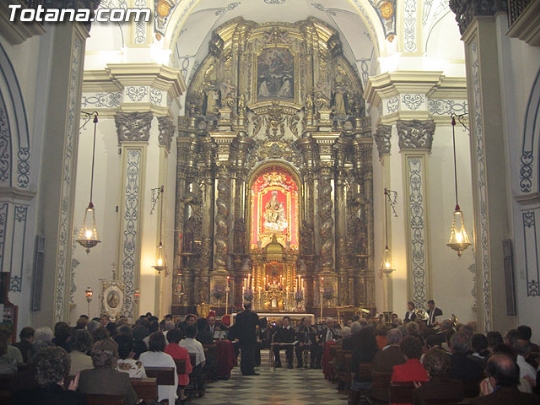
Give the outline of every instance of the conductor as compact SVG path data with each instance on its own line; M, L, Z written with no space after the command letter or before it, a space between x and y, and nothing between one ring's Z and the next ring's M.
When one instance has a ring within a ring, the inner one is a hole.
M243 304L245 310L236 316L235 329L235 334L239 341L239 345L241 352L241 371L244 376L253 375L260 375L254 371L255 361L256 331L256 328L259 324L259 318L257 314L251 311L252 305L249 301Z

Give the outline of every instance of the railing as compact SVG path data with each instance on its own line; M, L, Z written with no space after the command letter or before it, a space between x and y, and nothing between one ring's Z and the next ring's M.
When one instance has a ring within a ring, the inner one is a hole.
M531 2L533 0L508 0L508 12L509 26L511 27L514 23L520 16L526 8Z

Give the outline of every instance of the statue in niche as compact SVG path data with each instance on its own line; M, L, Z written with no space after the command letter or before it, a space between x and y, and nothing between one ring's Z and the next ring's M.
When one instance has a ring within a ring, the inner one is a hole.
M286 219L286 215L284 203L278 200L278 192L272 190L271 197L268 201L265 206L264 219L264 225L266 230L273 231L282 231L286 229L288 225L288 223Z
M302 254L307 255L313 255L313 227L308 222L304 220L302 224L302 227L300 231L300 246L302 250Z
M184 238L183 251L187 253L195 253L195 245L196 223L196 219L191 215L186 224L184 230Z
M228 82L229 81L225 81L220 84L220 89L222 97L223 100L227 100L234 95L233 94L234 90L236 90L236 87Z
M234 247L233 252L243 254L245 251L245 237L246 229L243 217L236 220L234 228L234 238L233 236L234 243Z
M335 115L346 115L348 108L348 102L347 91L343 88L338 88L332 94L331 102L330 106L331 106Z
M203 107L202 112L203 110L203 115L214 115L218 113L218 110L221 106L221 91L214 88L210 88L205 92L204 96Z

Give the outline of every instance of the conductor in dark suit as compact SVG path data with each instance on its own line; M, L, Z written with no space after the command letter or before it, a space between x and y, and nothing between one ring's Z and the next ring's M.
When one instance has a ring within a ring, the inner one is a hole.
M435 319L439 316L443 316L443 312L440 308L436 307L435 303L432 299L427 302L429 308L427 311L428 317L427 326L430 327L436 326L440 323Z
M241 352L241 371L243 375L259 375L254 371L255 362L256 328L259 324L259 318L257 314L251 311L251 303L247 301L244 305L245 310L237 315L235 323L234 334L238 339Z

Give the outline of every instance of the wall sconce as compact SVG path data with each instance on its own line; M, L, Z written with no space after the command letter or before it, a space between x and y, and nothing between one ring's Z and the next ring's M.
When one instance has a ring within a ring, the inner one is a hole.
M160 205L160 209L158 217L159 225L159 238L160 240L156 250L156 257L154 268L159 272L167 269L167 265L162 241L162 224L163 204L163 200L164 186L161 186L159 191Z
M85 291L85 295L88 305L88 315L90 318L90 304L93 298L93 291L91 287L87 287L87 288Z
M461 257L463 251L468 248L471 244L467 233L465 227L463 215L458 202L458 194L457 171L456 156L455 133L455 117L453 114L451 123L452 125L453 152L454 172L455 191L456 203L453 215L450 239L447 245L448 246L457 252L458 256Z
M86 249L87 254L89 253L91 248L95 247L100 242L96 226L94 205L92 201L93 191L94 172L95 160L95 151L96 135L98 119L98 113L96 112L91 113L93 114L87 113L88 119L83 125L81 129L86 125L92 115L94 116L93 120L94 126L93 147L90 192L90 201L88 206L85 211L83 222L82 226L78 234L77 242Z
M387 210L388 204L391 204L395 214L394 208L395 200L397 196L397 192L389 190L386 188L384 188L384 222L385 226L384 233L384 242L385 246L379 271L379 277L382 277L383 274L388 277L390 274L396 270L392 263L391 259L391 255L388 244L388 215ZM393 200L390 196L390 193L393 193Z
M134 303L137 304L140 302L141 293L139 289L136 289L134 292Z

